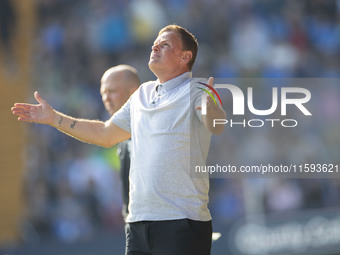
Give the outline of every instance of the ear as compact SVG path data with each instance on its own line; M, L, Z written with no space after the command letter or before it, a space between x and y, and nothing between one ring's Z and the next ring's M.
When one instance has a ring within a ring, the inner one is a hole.
M189 63L192 58L192 52L190 51L184 51L182 55L181 63L187 63L185 64Z

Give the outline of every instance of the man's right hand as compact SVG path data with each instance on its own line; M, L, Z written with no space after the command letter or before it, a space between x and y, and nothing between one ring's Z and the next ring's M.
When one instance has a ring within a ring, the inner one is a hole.
M52 107L43 99L41 97L37 91L34 94L35 99L39 102L39 104L14 103L14 107L11 108L13 114L19 116L18 119L20 121L29 122L33 122L43 124L53 125L54 117L55 113Z
M40 123L41 124L48 124L69 135L84 142L94 144L105 147L110 147L115 144L130 138L131 134L115 125L111 119L105 122L97 120L77 119L54 110L45 100L41 98L38 92L35 92L34 95L39 104L16 103L11 109L14 115L17 115L19 121Z

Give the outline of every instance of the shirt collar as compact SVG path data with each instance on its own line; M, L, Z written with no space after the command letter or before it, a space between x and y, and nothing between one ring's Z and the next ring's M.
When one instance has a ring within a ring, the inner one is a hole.
M161 84L157 78L155 89L157 89L159 94L163 94L173 89L182 84L186 81L192 78L192 72L186 72L172 79ZM158 90L157 88L158 85Z

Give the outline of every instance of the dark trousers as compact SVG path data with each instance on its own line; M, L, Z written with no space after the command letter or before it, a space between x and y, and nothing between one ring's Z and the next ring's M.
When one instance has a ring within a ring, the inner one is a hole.
M127 223L125 228L126 236L126 255L210 255L212 236L212 226L211 221L196 221L188 219L182 219L178 220L156 221L144 221L131 223Z

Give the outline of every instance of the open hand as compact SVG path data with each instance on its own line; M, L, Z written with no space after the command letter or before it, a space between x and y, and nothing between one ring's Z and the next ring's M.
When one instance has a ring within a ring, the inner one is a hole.
M50 126L53 122L54 111L52 107L43 99L41 97L37 91L34 94L35 99L40 103L38 104L16 103L15 102L14 107L11 108L13 114L19 116L18 119L20 121L29 122L33 122L43 124L50 124Z

